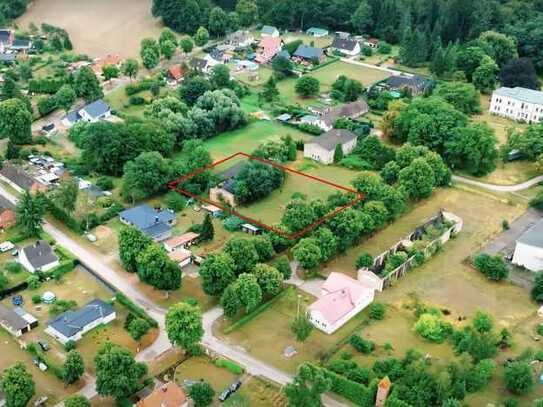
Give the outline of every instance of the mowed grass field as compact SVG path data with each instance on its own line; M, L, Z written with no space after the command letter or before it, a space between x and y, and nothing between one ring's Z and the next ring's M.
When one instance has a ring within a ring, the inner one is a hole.
M92 57L100 57L110 54L119 54L124 58L138 56L141 39L148 37L158 37L162 28L161 23L152 17L151 10L152 0L94 0L90 1L80 0L35 0L29 7L27 12L17 21L18 25L25 28L32 22L38 25L44 22L66 29L69 33L76 52L87 54Z
M316 78L320 81L320 92L325 93L330 91L332 85L340 75L344 75L349 78L359 80L365 87L387 78L391 75L390 74L376 68L370 68L340 61L337 61L308 74L309 75ZM297 103L303 105L314 104L317 100L314 98L301 98L295 92L295 88L296 78L289 78L276 83L284 102L289 103Z

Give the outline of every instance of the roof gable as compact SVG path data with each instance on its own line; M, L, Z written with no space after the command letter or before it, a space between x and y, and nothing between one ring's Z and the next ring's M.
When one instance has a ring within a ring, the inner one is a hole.
M338 36L336 36L333 41L331 47L336 49L341 50L353 51L356 47L358 45L358 41L354 39L348 38L342 38Z

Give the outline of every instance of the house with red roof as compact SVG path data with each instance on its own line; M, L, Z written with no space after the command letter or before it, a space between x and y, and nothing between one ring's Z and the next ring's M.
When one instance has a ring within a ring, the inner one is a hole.
M169 68L167 73L168 79L171 82L179 83L183 78L185 73L183 67L180 65L174 65Z
M317 328L328 334L333 333L366 307L373 302L375 290L372 288L342 273L332 272L328 277L321 287L321 297L308 307L310 322Z
M255 60L258 63L263 64L268 62L276 55L281 51L282 47L282 41L280 37L263 37L258 44L257 53Z
M112 55L113 54L108 54L105 58L101 58L95 61L91 68L97 76L101 76L103 72L103 67L110 65L120 68L122 64L122 60L120 56L116 54Z

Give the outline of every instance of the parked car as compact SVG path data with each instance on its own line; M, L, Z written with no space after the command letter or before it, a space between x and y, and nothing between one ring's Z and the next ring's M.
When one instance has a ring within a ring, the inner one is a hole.
M16 306L20 306L22 305L24 301L22 296L20 295L16 295L11 298L11 300L13 305Z
M41 361L38 365L38 368L42 371L47 371L48 368L46 364L42 362Z
M45 352L47 352L50 348L50 347L47 341L41 340L37 342L38 343L41 349Z
M41 396L39 399L34 402L34 407L38 407L45 406L47 401L48 401L48 397L46 396Z
M15 248L15 246L12 242L8 241L7 241L0 244L0 252L4 253Z
M18 250L16 249L12 251L11 254L11 255L15 257L16 256L18 255Z
M39 365L40 361L40 359L36 357L33 357L32 360L33 364L37 366Z
M225 401L230 397L232 393L230 389L231 388L227 388L220 394L218 399L219 399L220 402L224 402Z
M230 388L231 393L235 393L241 386L242 384L240 380L238 380L236 381L230 385L229 390Z

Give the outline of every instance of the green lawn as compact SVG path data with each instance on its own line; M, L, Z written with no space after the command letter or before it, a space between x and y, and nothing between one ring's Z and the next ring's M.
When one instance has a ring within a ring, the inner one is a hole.
M306 293L292 288L269 308L257 317L240 328L227 335L222 335L226 341L241 347L254 356L272 365L291 373L295 373L298 365L306 361L318 361L327 350L340 340L350 334L366 317L366 313L362 312L332 335L328 335L316 329L312 331L310 337L303 343L297 343L290 329L290 323L297 313L298 295L300 295L301 312L316 299ZM282 355L286 346L294 346L298 352L294 357L287 358Z
M311 136L292 127L285 126L275 121L259 120L261 121L252 121L245 127L232 131L226 132L211 138L205 141L205 145L215 161L241 151L248 153L252 153L260 144L268 140L279 140L280 136L291 135L295 140L302 139L309 139Z
M179 385L183 385L183 380L190 380L197 381L202 379L210 384L216 392L216 397L238 377L226 369L222 368L216 367L211 360L205 357L192 357L181 363L175 370L175 380Z

